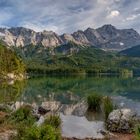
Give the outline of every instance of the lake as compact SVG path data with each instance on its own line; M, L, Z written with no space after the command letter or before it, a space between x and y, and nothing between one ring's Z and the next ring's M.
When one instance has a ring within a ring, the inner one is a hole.
M123 98L134 100L132 101L140 102L140 80L138 77L132 78L107 77L88 77L82 76L84 77L44 77L34 78L27 80L23 82L15 82L15 84L10 84L3 83L0 87L0 102L7 102L19 100L19 101L23 101L31 103L35 103L39 104L43 102L44 101L52 100L61 102L63 104L73 104L86 97L87 95L96 93L104 95L117 97L118 96L125 97Z
M98 113L90 112L85 112L86 108L83 101L89 94L93 94L95 93L108 96L111 96L115 104L119 107L127 107L131 108L136 111L140 115L140 77L121 78L123 77L96 77L92 76L88 77L84 76L80 77L60 77L41 77L29 79L21 82L16 82L13 84L10 80L9 84L3 83L0 87L0 103L4 103L6 104L12 102L20 102L29 103L33 105L40 105L43 103L48 106L49 110L57 111L61 112L61 117L64 123L62 129L64 136L71 136L83 138L87 136L85 135L92 136L94 133L87 128L91 128L98 131L98 130L103 128L103 118L102 114ZM97 132L94 137L98 138L102 137ZM76 131L77 128L81 128L80 131ZM83 126L80 125L82 121ZM70 123L72 119L73 123Z

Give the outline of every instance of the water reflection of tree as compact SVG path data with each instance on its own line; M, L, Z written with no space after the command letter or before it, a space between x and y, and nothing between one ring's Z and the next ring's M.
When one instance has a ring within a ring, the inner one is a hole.
M19 97L20 99L20 97L23 92L26 85L26 82L24 81L16 81L15 83L11 85L7 84L7 82L1 84L0 87L0 103L7 103L16 101Z
M111 78L105 77L57 77L48 77L46 78L38 78L29 80L27 86L25 90L25 94L23 96L25 100L25 101L32 102L40 102L40 103L45 100L55 100L59 101L64 104L67 104L76 103L75 100L79 101L79 98L82 98L89 94L94 94L95 92L100 94L107 95L117 95L121 93L124 93L132 91L133 92L140 91L140 81L139 81L135 78L125 78L109 77Z

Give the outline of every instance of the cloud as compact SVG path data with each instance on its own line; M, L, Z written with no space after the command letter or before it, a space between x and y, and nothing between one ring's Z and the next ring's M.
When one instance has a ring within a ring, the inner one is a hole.
M126 21L130 21L134 20L140 16L140 14L135 14L137 15L132 15L126 18Z
M31 1L27 0L1 0L0 3L0 25L7 26L21 26L33 29L37 31L48 30L52 30L60 34L66 32L70 33L79 29L85 30L85 29L89 27L96 28L105 24L113 24L113 25L118 27L119 28L134 28L140 31L140 27L139 26L140 22L138 18L138 14L140 14L140 9L137 7L140 7L140 0L70 0L72 1L64 0L35 0Z
M120 2L122 0L115 0L115 2Z
M6 10L5 11L1 10L0 11L0 25L3 25L4 27L4 23L5 24L9 21L13 18L13 14L9 12ZM5 26L6 26L7 25L5 25Z
M51 25L46 25L46 26L37 22L32 22L34 23L28 22L22 22L22 24L21 22L19 26L24 26L26 28L32 29L38 32L45 30L49 31L53 30L55 32L59 32L59 30L57 26Z
M112 10L114 11L111 11L109 15L108 14L107 18L111 18L118 17L120 14L120 12L116 10Z

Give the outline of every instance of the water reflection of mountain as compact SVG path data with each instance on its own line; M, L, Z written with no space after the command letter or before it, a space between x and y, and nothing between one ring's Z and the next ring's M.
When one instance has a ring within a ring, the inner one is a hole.
M88 121L99 120L103 120L103 115L101 111L97 112L93 112L92 110L92 112L88 111L88 109L87 105L85 101L83 101L73 104L62 104L61 102L57 101L44 101L46 102L42 102L40 106L41 106L41 108L48 110L48 112L56 113L60 113L67 116L71 115L81 117L85 116L86 117ZM13 104L12 104L11 108L15 109L19 109L21 106L26 105L30 105L35 109L33 110L38 110L39 106L35 103L29 104L26 102L21 101L17 101Z
M42 102L41 106L46 109L50 110L52 112L60 112L64 114L65 115L71 115L80 116L84 116L87 110L87 106L85 102L84 101L74 104L62 104L61 102L57 101L45 101L47 102Z
M111 95L119 95L124 96L131 99L140 101L140 80L137 80L137 78L127 78L107 77L49 77L45 78L38 78L30 79L26 81L26 84L21 82L15 83L14 85L10 85L0 86L0 95L1 101L5 101L16 100L22 100L30 103L34 103L35 102L39 104L46 101L58 101L62 103L63 104L75 104L85 97L89 94L93 94L96 92L100 94L113 96Z
M111 95L119 95L124 96L138 100L140 100L140 90L140 81L135 78L130 78L126 79L114 77L104 77L100 78L96 77L59 77L52 77L48 78L40 78L32 79L28 80L27 85L24 91L25 91L23 95L22 94L22 99L31 102L36 102L40 103L43 101L54 100L59 101L64 104L71 104L75 103L81 99L81 98L85 97L89 94L95 93L96 92L100 94L113 96ZM133 94L137 93L135 97Z

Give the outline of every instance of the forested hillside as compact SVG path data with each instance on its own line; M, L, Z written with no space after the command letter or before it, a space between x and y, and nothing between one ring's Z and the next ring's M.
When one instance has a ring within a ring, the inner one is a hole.
M58 47L52 49L50 48L44 48L41 44L37 45L29 45L22 48L17 48L13 47L12 50L7 50L5 46L1 44L0 47L0 61L1 75L3 75L7 73L22 73L24 70L24 64L25 64L27 72L33 74L78 74L82 73L93 74L102 73L119 74L132 73L132 71L137 72L137 74L140 70L139 71L140 65L140 59L138 58L129 57L122 55L118 53L104 51L100 49L93 46L88 47L82 45L78 45L72 42L66 43L68 44L57 46Z
M49 51L45 51L45 50L40 54L33 55L33 53L24 59L24 63L25 62L27 67L27 71L33 73L45 73L50 74L55 73L60 74L81 73L125 73L138 68L140 65L140 60L136 58L130 58L116 54L118 53L107 52L95 47L87 47L78 45L71 43L66 44L68 45L63 45L55 48L50 54Z
M136 45L138 46L135 46L131 48L121 51L120 54L125 55L131 57L140 57L140 45Z
M12 73L16 75L23 74L24 70L25 72L25 67L21 59L18 57L17 56L15 53L8 49L7 48L6 46L1 43L0 44L0 78L2 78L6 76L7 76L8 73Z

